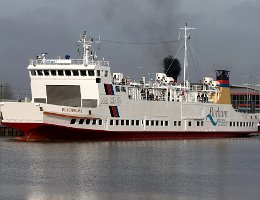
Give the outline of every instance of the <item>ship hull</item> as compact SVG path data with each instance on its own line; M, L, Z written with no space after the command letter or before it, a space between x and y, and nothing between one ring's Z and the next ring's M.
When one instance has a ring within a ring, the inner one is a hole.
M211 132L207 131L203 132L181 131L111 131L84 129L73 128L62 126L48 124L36 123L4 123L5 125L19 130L24 133L24 137L15 138L18 140L29 141L123 141L158 140L165 140L188 139L200 139L221 138L244 137L256 132L231 132L225 131L221 132L213 131Z

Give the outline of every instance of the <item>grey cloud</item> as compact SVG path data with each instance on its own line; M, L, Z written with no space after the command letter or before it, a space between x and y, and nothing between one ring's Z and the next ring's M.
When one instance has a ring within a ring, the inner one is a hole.
M168 40L173 40L178 37L179 27L187 22L192 26L196 26L197 30L192 32L192 43L194 48L198 50L199 57L211 73L216 67L224 66L232 70L233 82L239 82L246 68L248 73L260 74L258 68L259 61L258 57L259 47L259 29L257 25L259 16L258 12L260 3L256 0L242 4L231 6L228 11L224 10L215 11L216 14L210 16L208 10L203 13L203 5L198 5L202 7L199 12L191 14L188 9L181 12L177 9L182 4L181 0L170 1L166 0L161 1L153 0L133 0L129 1L121 0L98 0L94 1L86 0L62 1L56 0L47 2L42 0L37 1L29 0L25 1L13 0L15 8L6 1L0 5L0 57L1 63L0 82L10 82L13 87L29 88L29 79L26 68L28 64L28 59L42 52L48 52L49 57L63 56L68 53L73 57L76 52L76 42L81 31L85 29L94 36L101 34L101 39L132 42L144 42ZM99 54L110 61L113 72L122 72L135 78L150 72L156 72L162 70L161 65L162 59L169 54L175 54L180 44L158 45L116 45L109 43L102 43ZM191 73L191 77L194 81L195 74ZM192 67L192 60L189 67L194 71ZM224 0L218 4L224 4Z

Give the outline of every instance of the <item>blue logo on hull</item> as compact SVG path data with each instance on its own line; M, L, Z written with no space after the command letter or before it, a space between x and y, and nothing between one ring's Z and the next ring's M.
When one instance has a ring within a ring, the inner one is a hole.
M218 120L215 122L213 118L210 114L207 115L207 119L208 117L214 127L215 126L218 124Z

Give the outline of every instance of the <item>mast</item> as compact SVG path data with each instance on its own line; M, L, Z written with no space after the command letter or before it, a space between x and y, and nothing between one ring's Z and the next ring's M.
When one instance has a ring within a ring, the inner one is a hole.
M82 44L83 46L83 63L86 67L88 65L89 59L89 48L91 47L92 41L89 40L87 36L86 31L84 31L83 34L78 42Z
M196 28L192 28L188 27L187 23L185 23L185 27L183 28L179 28L183 30L184 30L184 43L185 41L184 46L184 72L183 76L184 86L184 91L186 88L186 73L188 72L186 72L188 68L188 61L187 57L188 45L188 40L190 39L190 35L186 32L189 30L193 30Z

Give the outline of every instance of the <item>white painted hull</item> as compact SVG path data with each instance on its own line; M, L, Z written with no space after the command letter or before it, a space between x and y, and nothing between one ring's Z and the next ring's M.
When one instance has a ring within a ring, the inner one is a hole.
M235 137L245 136L251 133L256 133L258 130L258 122L257 115L251 114L238 113L229 105L203 104L199 103L195 104L176 102L163 102L133 101L129 100L117 107L121 117L112 117L108 107L104 105L94 109L68 107L44 104L24 103L5 103L1 108L3 119L3 124L17 129L23 132L27 140L46 140L51 139L65 140L69 139L84 140L142 140L165 139L202 138ZM209 114L213 115L211 120Z

